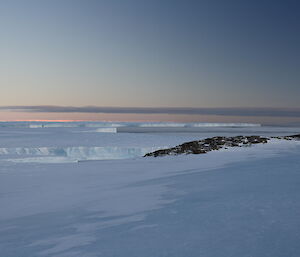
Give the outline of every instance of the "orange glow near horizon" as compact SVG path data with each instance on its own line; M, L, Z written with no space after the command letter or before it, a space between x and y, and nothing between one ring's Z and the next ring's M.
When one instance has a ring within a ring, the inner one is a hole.
M249 123L272 124L282 124L292 122L300 122L300 118L284 117L242 116L229 116L207 115L193 115L171 114L124 114L90 113L37 113L15 112L0 111L0 121L3 122L181 122L185 123L192 122L213 122L211 123L220 122L237 123L242 122Z
M55 120L39 119L32 119L24 120L26 119L21 119L19 120L0 120L0 122L80 122L93 121L91 120Z

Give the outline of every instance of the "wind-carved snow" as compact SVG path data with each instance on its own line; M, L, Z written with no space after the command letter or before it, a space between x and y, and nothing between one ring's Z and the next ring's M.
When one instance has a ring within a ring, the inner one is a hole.
M161 147L97 147L89 147L79 146L77 147L27 147L5 148L0 148L0 156L7 155L11 156L13 158L7 159L8 161L19 162L69 162L88 160L98 160L121 159L127 159L141 157L150 151L154 151L161 148Z

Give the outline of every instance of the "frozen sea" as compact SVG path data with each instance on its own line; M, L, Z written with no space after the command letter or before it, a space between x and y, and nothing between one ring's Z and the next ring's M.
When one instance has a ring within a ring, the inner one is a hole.
M180 123L137 123L81 122L48 123L44 122L1 122L0 127L0 257L96 257L100 256L107 257L300 257L300 141L283 141L274 139L268 144L217 151L202 155L186 155L155 158L143 158L144 153L190 141L220 135L261 135L270 136L300 134L300 127L267 127L256 124Z

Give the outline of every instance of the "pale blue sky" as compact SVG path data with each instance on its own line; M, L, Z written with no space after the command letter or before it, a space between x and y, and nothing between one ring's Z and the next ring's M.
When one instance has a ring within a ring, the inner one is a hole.
M300 93L300 39L299 2L290 0L284 1L216 1L212 0L198 1L155 0L151 1L115 0L104 1L88 0L29 0L25 1L0 0L0 30L1 34L0 49L0 83L1 87L0 106L15 105L107 106L132 107L300 107L299 97Z

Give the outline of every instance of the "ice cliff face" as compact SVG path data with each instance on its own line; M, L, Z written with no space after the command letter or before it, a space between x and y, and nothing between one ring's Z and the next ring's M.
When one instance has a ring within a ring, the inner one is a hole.
M156 147L148 147L144 148L136 147L87 147L80 146L76 147L28 147L6 148L0 148L0 153L1 159L10 158L20 158L22 157L26 159L28 157L63 157L66 159L81 161L79 160L95 160L118 159L126 159L140 157L144 155L148 152L153 151L159 149Z

